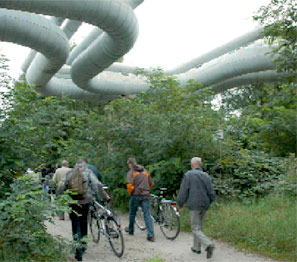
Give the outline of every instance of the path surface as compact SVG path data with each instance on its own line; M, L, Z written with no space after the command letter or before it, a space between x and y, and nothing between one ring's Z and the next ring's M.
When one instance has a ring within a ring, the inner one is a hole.
M210 259L206 259L206 253L202 251L202 254L198 255L190 251L190 249L192 242L192 235L189 233L180 233L177 239L173 241L167 240L162 234L159 228L155 225L156 242L148 242L146 239L146 233L136 228L134 236L130 236L123 231L125 243L125 251L122 258L117 258L113 253L105 237L101 237L99 244L91 242L88 245L88 249L83 258L83 262L144 262L148 259L158 256L168 262L179 262L183 261L188 262L238 262L275 262L274 260L261 257L251 254L247 254L240 252L226 244L215 241L214 243L216 247L213 257ZM51 224L48 224L48 231L54 235L61 235L64 237L71 239L71 223L68 216L67 216L65 221L55 220L55 225ZM127 215L121 215L121 224L124 226L128 225L128 219Z

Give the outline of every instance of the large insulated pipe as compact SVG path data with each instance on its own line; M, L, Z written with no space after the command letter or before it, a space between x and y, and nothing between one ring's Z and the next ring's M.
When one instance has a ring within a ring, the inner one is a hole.
M73 64L72 63L76 58L77 57L95 41L103 32L100 28L94 28L88 35L78 46L73 49L68 58L66 63L69 65ZM130 0L126 2L134 9L140 5L144 0Z
M183 73L193 68L200 67L201 65L219 57L225 54L235 50L241 47L247 46L249 44L259 39L263 38L264 34L264 28L261 27L250 31L221 46L210 51L202 55L174 68L169 70L165 70L165 73L171 75ZM135 66L128 66L121 63L115 63L105 70L107 71L119 72L126 73L135 73L140 68ZM154 70L150 69L144 69L148 74L152 74Z
M0 2L0 7L23 10L50 15L64 16L70 19L77 20L82 20L100 27L106 32L100 38L96 40L87 53L78 57L72 67L72 78L75 83L82 88L100 93L100 87L92 85L92 83L98 83L97 79L93 78L111 64L130 50L134 44L138 33L138 25L132 10L129 6L118 0L110 1L99 0L95 2L91 0L79 1L71 1L67 0L61 1L35 1L29 0L25 1L19 0L4 0Z
M27 71L27 70L32 62L36 55L36 51L35 50L31 50L23 63L21 67L22 70L25 74ZM59 26L63 23L64 19L65 18L51 17L48 19L51 21L58 26Z
M226 80L214 85L211 87L215 94L220 93L221 93L226 90L234 87L238 87L251 84L260 83L272 83L283 82L284 78L289 76L289 74L285 73L280 73L274 70L266 70L268 71L263 71L254 73L250 73L242 75L232 78Z
M60 68L64 64L69 53L69 47L68 40L58 26L47 19L39 15L10 10L0 9L0 40L16 43L25 46L29 47L43 54L37 54L36 58L39 57L39 63L29 67L26 76L29 84L38 86L42 86L48 82L49 80Z
M182 82L180 83L185 84L191 79L196 79L204 86L211 86L216 84L222 81L245 74L250 73L262 71L271 70L274 68L273 64L273 60L272 56L267 54L272 51L270 47L261 45L252 46L243 48L237 51L232 53L213 60L205 64L198 69L194 69L188 72L178 75L177 78Z

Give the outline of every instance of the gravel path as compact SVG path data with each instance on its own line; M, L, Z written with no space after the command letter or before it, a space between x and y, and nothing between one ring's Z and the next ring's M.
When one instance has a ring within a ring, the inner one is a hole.
M95 262L99 261L104 262L144 262L148 259L153 258L157 256L163 259L167 262L179 262L183 261L188 262L207 262L275 262L274 260L257 256L253 254L248 254L238 251L234 248L226 244L220 242L214 241L215 247L214 254L211 259L206 259L206 253L202 252L200 255L193 253L190 249L192 242L192 234L181 232L176 240L172 241L165 239L157 225L155 225L156 242L148 242L146 239L146 232L140 231L137 227L134 236L130 236L124 232L125 248L124 254L121 258L117 258L113 253L105 237L101 237L99 244L91 242L88 245L88 249L83 258L83 262ZM71 222L67 216L65 221L55 220L55 225L51 224L48 224L48 231L54 235L61 235L64 237L71 239ZM121 222L123 227L129 224L127 215L121 215ZM76 261L71 259L70 261Z

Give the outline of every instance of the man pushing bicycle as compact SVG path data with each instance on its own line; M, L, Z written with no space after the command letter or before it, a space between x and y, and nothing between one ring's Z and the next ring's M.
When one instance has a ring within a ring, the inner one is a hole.
M150 214L150 190L154 185L154 184L148 171L143 168L145 167L138 165L135 158L129 158L127 162L130 169L127 175L127 189L130 196L129 209L129 227L125 227L125 231L131 235L134 235L134 230L135 218L138 206L141 206L144 216L144 220L146 225L147 231L147 240L153 242L155 241L153 223Z

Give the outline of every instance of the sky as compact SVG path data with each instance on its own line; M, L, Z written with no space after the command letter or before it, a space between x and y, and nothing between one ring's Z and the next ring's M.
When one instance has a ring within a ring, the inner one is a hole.
M226 43L258 26L256 22L253 21L252 17L262 5L267 5L271 0L180 0L145 0L135 11L139 25L139 36L134 46L129 53L124 56L124 64L142 67L160 67L164 69L169 69L188 61ZM10 75L17 78L21 72L20 67L27 55L30 49L13 44L0 42L0 53L4 54L10 61ZM74 36L73 41L78 44L87 35L92 26L84 24Z

